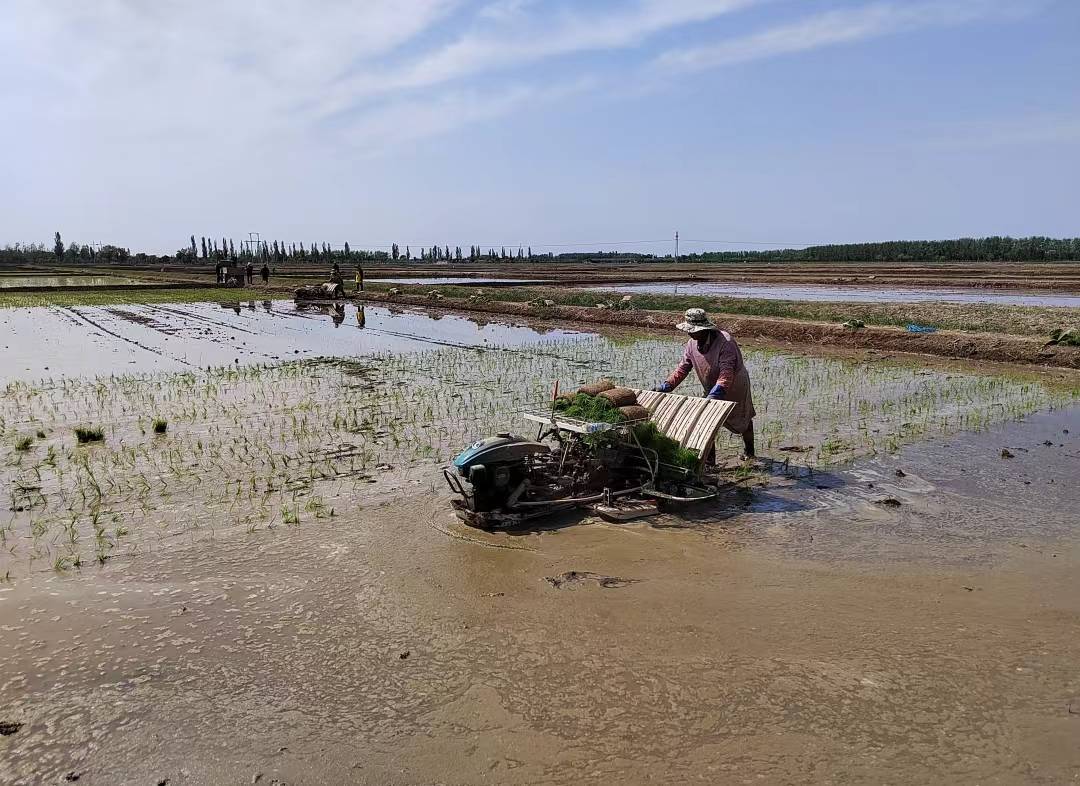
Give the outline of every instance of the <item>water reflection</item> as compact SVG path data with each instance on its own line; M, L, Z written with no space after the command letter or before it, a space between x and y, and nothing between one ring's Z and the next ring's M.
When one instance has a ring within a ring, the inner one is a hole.
M262 309L251 307L260 301L112 306L108 307L32 308L0 311L0 328L15 339L0 347L0 384L14 379L34 379L55 375L88 375L137 372L147 370L182 370L216 365L258 363L319 356L360 357L373 354L422 351L447 346L521 346L540 341L573 339L586 334L562 330L541 331L524 326L448 314L436 317L421 311L375 306L357 307L350 303L316 305L282 300L262 302ZM91 325L94 329L74 334L66 327L72 320Z

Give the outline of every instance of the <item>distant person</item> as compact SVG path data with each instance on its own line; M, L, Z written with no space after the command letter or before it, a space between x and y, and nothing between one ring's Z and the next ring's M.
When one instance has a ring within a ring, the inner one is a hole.
M266 285L267 287L270 273L270 271L268 266L265 262L260 271L260 274L265 287Z
M245 270L246 279L246 283L249 287L253 282L253 271L254 271L252 262L249 261L246 265Z
M358 293L364 290L364 275L362 267L358 264L357 266L355 277L355 283L356 289L354 290Z
M665 394L672 391L687 377L691 370L695 371L708 399L734 401L735 407L723 425L730 431L743 437L745 457L755 457L755 445L753 419L756 413L753 405L749 376L740 350L734 338L711 322L702 308L692 308L685 311L684 321L676 325L677 329L689 335L683 359L669 378L654 389ZM715 446L711 446L703 457L708 461L715 461Z

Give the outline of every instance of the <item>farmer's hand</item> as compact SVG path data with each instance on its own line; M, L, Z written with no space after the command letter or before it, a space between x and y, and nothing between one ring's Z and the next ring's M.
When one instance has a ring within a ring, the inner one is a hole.
M669 383L665 381L656 386L653 390L655 392L668 393L673 390L673 386Z
M725 388L720 384L716 384L710 391L707 397L712 400L724 400L726 396Z

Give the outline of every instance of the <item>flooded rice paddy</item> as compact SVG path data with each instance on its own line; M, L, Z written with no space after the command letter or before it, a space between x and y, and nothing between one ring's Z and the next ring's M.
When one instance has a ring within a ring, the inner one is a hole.
M329 355L350 357L382 352L403 352L450 345L525 344L546 338L561 339L581 335L567 330L538 331L524 326L368 306L360 308L351 304L299 304L282 299L247 302L0 309L0 385L16 379L190 369L231 364L241 365Z
M142 283L137 279L118 276L100 275L49 275L29 274L25 275L9 274L0 274L0 289L11 288L36 287L103 287L115 285Z
M728 284L689 281L685 283L647 283L597 286L590 289L631 293L701 295L820 302L913 303L929 302L982 303L1003 305L1080 307L1080 294L1043 294L971 289L947 289L876 287L861 287L810 285Z
M331 518L370 494L406 493L427 471L478 438L503 431L523 431L522 410L545 407L555 381L565 390L606 375L630 386L650 387L680 360L677 342L651 339L624 341L559 334L545 339L532 330L511 344L507 325L494 332L464 320L383 313L377 316L386 335L366 346L356 337L340 351L324 338L337 330L323 313L308 317L323 328L323 338L303 333L306 351L321 357L287 362L202 367L205 356L188 371L124 373L9 382L0 395L0 455L10 511L0 524L0 575L46 568L66 569L233 529L260 530ZM745 353L757 401L759 450L785 464L822 469L862 456L886 455L923 436L973 430L1073 402L1074 394L1028 380L876 362L868 363L755 351ZM228 326L243 326L245 314L226 309ZM738 439L721 439L721 454L735 455ZM393 319L405 319L422 340L394 327ZM294 314L269 324L305 324ZM484 331L503 340L482 345ZM237 334L259 347L255 332ZM681 392L700 394L692 379Z
M652 387L682 355L678 339L617 339L405 311L310 308L270 301L246 305L0 310L0 489L0 770L14 783L514 783L803 782L877 782L886 771L902 782L1072 782L1080 771L1074 725L1080 704L1075 481L1080 414L1075 393L1033 379L886 361L847 361L747 350L766 469L707 505L624 526L580 518L516 533L482 533L454 524L438 465L477 437L523 426L520 410L544 405L556 380L565 388L606 375L630 385ZM732 455L739 440L724 434L722 452ZM679 392L700 392L691 378Z

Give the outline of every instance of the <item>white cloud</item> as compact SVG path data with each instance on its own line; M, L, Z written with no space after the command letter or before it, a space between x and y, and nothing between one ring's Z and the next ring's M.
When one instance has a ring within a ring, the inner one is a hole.
M96 130L128 136L201 134L259 136L266 130L307 121L296 113L357 62L383 57L445 17L462 0L284 0L266 5L230 0L96 0L87 3L80 0L11 0L0 33L0 91L32 99L28 109L46 122L80 122L90 134Z
M650 36L671 28L712 19L765 0L638 0L616 12L590 13L564 10L553 17L540 18L525 13L533 4L519 0L501 0L486 7L480 20L496 24L484 24L431 54L397 68L364 70L341 84L325 104L328 111L339 110L358 100L397 91L430 87L486 72L504 71L541 60L582 52L612 50L636 46Z
M423 139L446 134L456 129L523 110L538 111L545 106L570 97L595 90L598 83L589 77L562 83L542 85L516 84L503 89L480 91L468 88L444 92L437 95L402 99L380 105L370 111L360 113L339 129L338 136L345 143L363 155L374 156L395 148L399 148Z
M1020 3L1013 0L938 0L934 2L878 2L854 8L827 12L792 23L776 26L757 33L712 44L664 53L653 61L653 67L663 73L699 71L795 53L928 27L954 25L989 17L1020 14L1036 9L1039 1Z

